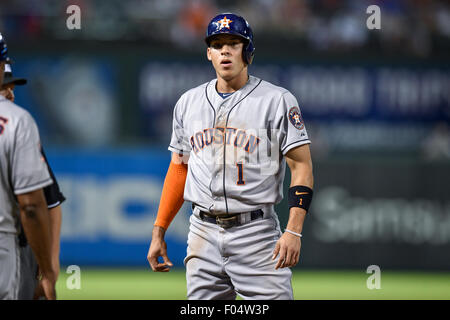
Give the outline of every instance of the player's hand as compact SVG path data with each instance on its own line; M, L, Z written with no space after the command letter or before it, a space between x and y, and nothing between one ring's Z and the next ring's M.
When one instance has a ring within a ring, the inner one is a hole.
M292 234L285 232L280 238L277 242L275 248L273 252L272 260L274 260L279 254L279 258L275 268L276 269L295 266L298 263L300 254L301 242L300 238Z
M57 279L59 272L55 272L54 268L45 278L38 265L37 275L36 273L36 279L38 279L38 283L35 289L33 300L56 300L56 292L55 287Z
M169 259L167 255L167 247L166 243L163 238L164 234L164 229L158 227L154 227L153 234L151 244L148 253L147 258L151 267L154 272L168 272L173 265ZM158 262L158 257L162 257L163 263Z
M45 274L42 278L42 280L40 282L42 286L44 293L45 298L48 300L56 300L56 291L55 287L56 281L55 277L51 276L45 276Z
M45 295L43 287L41 281L39 280L34 292L33 300L46 300Z
M39 280L37 286L36 286L33 298L34 300L38 300L47 299L46 297L44 288L42 283L43 275L43 274L39 266L38 267L36 277ZM58 257L57 257L53 259L52 264L52 276L54 280L55 285L59 276L60 266L60 265Z
M37 286L35 290L33 299L38 300L44 299L45 300L56 300L56 291L55 287L56 283L56 276L54 272L49 272L46 274L42 274L39 269L39 279L40 279Z

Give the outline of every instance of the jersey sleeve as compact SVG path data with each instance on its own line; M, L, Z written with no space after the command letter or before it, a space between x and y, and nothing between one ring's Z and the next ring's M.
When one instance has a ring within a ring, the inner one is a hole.
M54 182L50 185L44 188L44 193L48 208L50 209L58 206L63 203L66 199L59 187L59 185L55 177L47 158L43 148L41 146L41 152L47 166L50 176L53 181Z
M297 99L289 92L285 92L282 96L278 110L278 129L278 139L281 153L284 155L290 150L294 148L302 145L311 143L308 136L305 125Z
M174 109L173 115L173 119L172 134L170 144L168 148L171 151L180 154L189 154L191 150L191 146L189 142L189 139L185 133L185 131L183 123L182 98L180 98L176 105Z
M40 151L40 140L38 130L35 122L29 113L25 113L18 121L15 133L12 156L12 171L11 180L15 195L18 195L34 191L45 187L53 183L43 157Z

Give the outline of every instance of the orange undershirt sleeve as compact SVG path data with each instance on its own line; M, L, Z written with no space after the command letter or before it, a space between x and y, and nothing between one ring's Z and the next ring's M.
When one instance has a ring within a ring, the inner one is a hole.
M184 190L188 168L187 164L176 164L171 161L165 179L161 196L156 220L154 224L155 226L159 226L167 230L167 229L175 216L184 203Z

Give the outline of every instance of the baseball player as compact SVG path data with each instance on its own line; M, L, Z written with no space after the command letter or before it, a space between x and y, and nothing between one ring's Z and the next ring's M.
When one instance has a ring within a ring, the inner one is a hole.
M42 277L41 282L46 299L56 299L55 288L56 276L52 267L51 250L50 220L42 188L52 184L53 182L40 152L40 145L38 129L30 114L0 95L0 299L19 299L20 274L19 241L18 236L19 216L29 243L39 264ZM7 57L7 45L0 34L0 84L3 84L4 66Z
M60 189L56 179L45 154L43 147L41 145L41 151L52 179L53 183L43 189L50 216L50 225L52 240L51 249L52 247L52 264L57 280L59 272L60 231L61 227L62 213L60 205L66 200ZM39 298L43 296L43 291L42 284L37 280L39 275L37 262L31 249L28 243L22 226L20 225L19 241L20 251L20 285L18 298L21 300L27 300L35 298ZM5 68L3 84L0 91L0 94L13 103L15 99L14 91L15 85L25 85L28 81L23 78L17 78L13 76L11 64L7 61Z
M185 261L188 299L235 299L237 294L246 299L293 299L290 267L295 266L299 260L303 222L313 196L313 183L312 164L309 147L310 143L296 98L287 90L248 74L248 67L252 62L254 54L253 34L248 22L238 15L228 13L216 15L209 23L206 34L207 56L216 71L216 79L192 89L183 94L174 108L172 138L168 149L173 153L165 180L147 258L153 271L164 272L169 271L172 264L168 257L164 234L173 218L185 200L192 202L193 212L190 218L187 254ZM291 171L291 185L288 196L289 206L289 218L285 231L281 231L277 214L273 206L281 201L286 162Z

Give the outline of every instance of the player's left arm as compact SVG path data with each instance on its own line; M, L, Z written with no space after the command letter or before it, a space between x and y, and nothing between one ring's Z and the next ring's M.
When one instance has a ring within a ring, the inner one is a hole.
M52 242L52 262L54 270L55 270L56 278L58 278L60 269L60 262L59 258L60 250L60 238L62 219L62 213L61 206L57 206L49 209L50 223L51 236Z
M311 155L310 152L309 144L306 144L292 149L287 152L285 156L286 160L291 172L291 182L290 187L300 186L308 188L312 190L314 181L313 176ZM291 267L296 265L299 260L301 244L301 238L293 233L284 232L278 241L274 251L273 258L274 260L279 253L279 259L275 268ZM289 214L289 218L286 229L296 233L301 234L305 217L307 212L304 208L294 206L290 208Z
M51 167L43 147L41 144L40 152L47 166L48 171L54 183L43 189L46 202L49 213L51 244L52 267L54 270L57 281L60 269L60 239L62 219L62 210L61 205L66 199L64 195L61 191L57 180ZM34 299L39 299L43 294L42 284L40 281L35 290Z
M50 215L50 226L52 242L52 263L55 270L56 275L58 278L60 266L59 258L60 250L60 238L62 219L62 212L61 205L66 199L61 191L57 180L51 167L43 147L41 145L41 153L47 166L50 175L53 181L53 184L44 188L44 193L45 197L48 207Z

